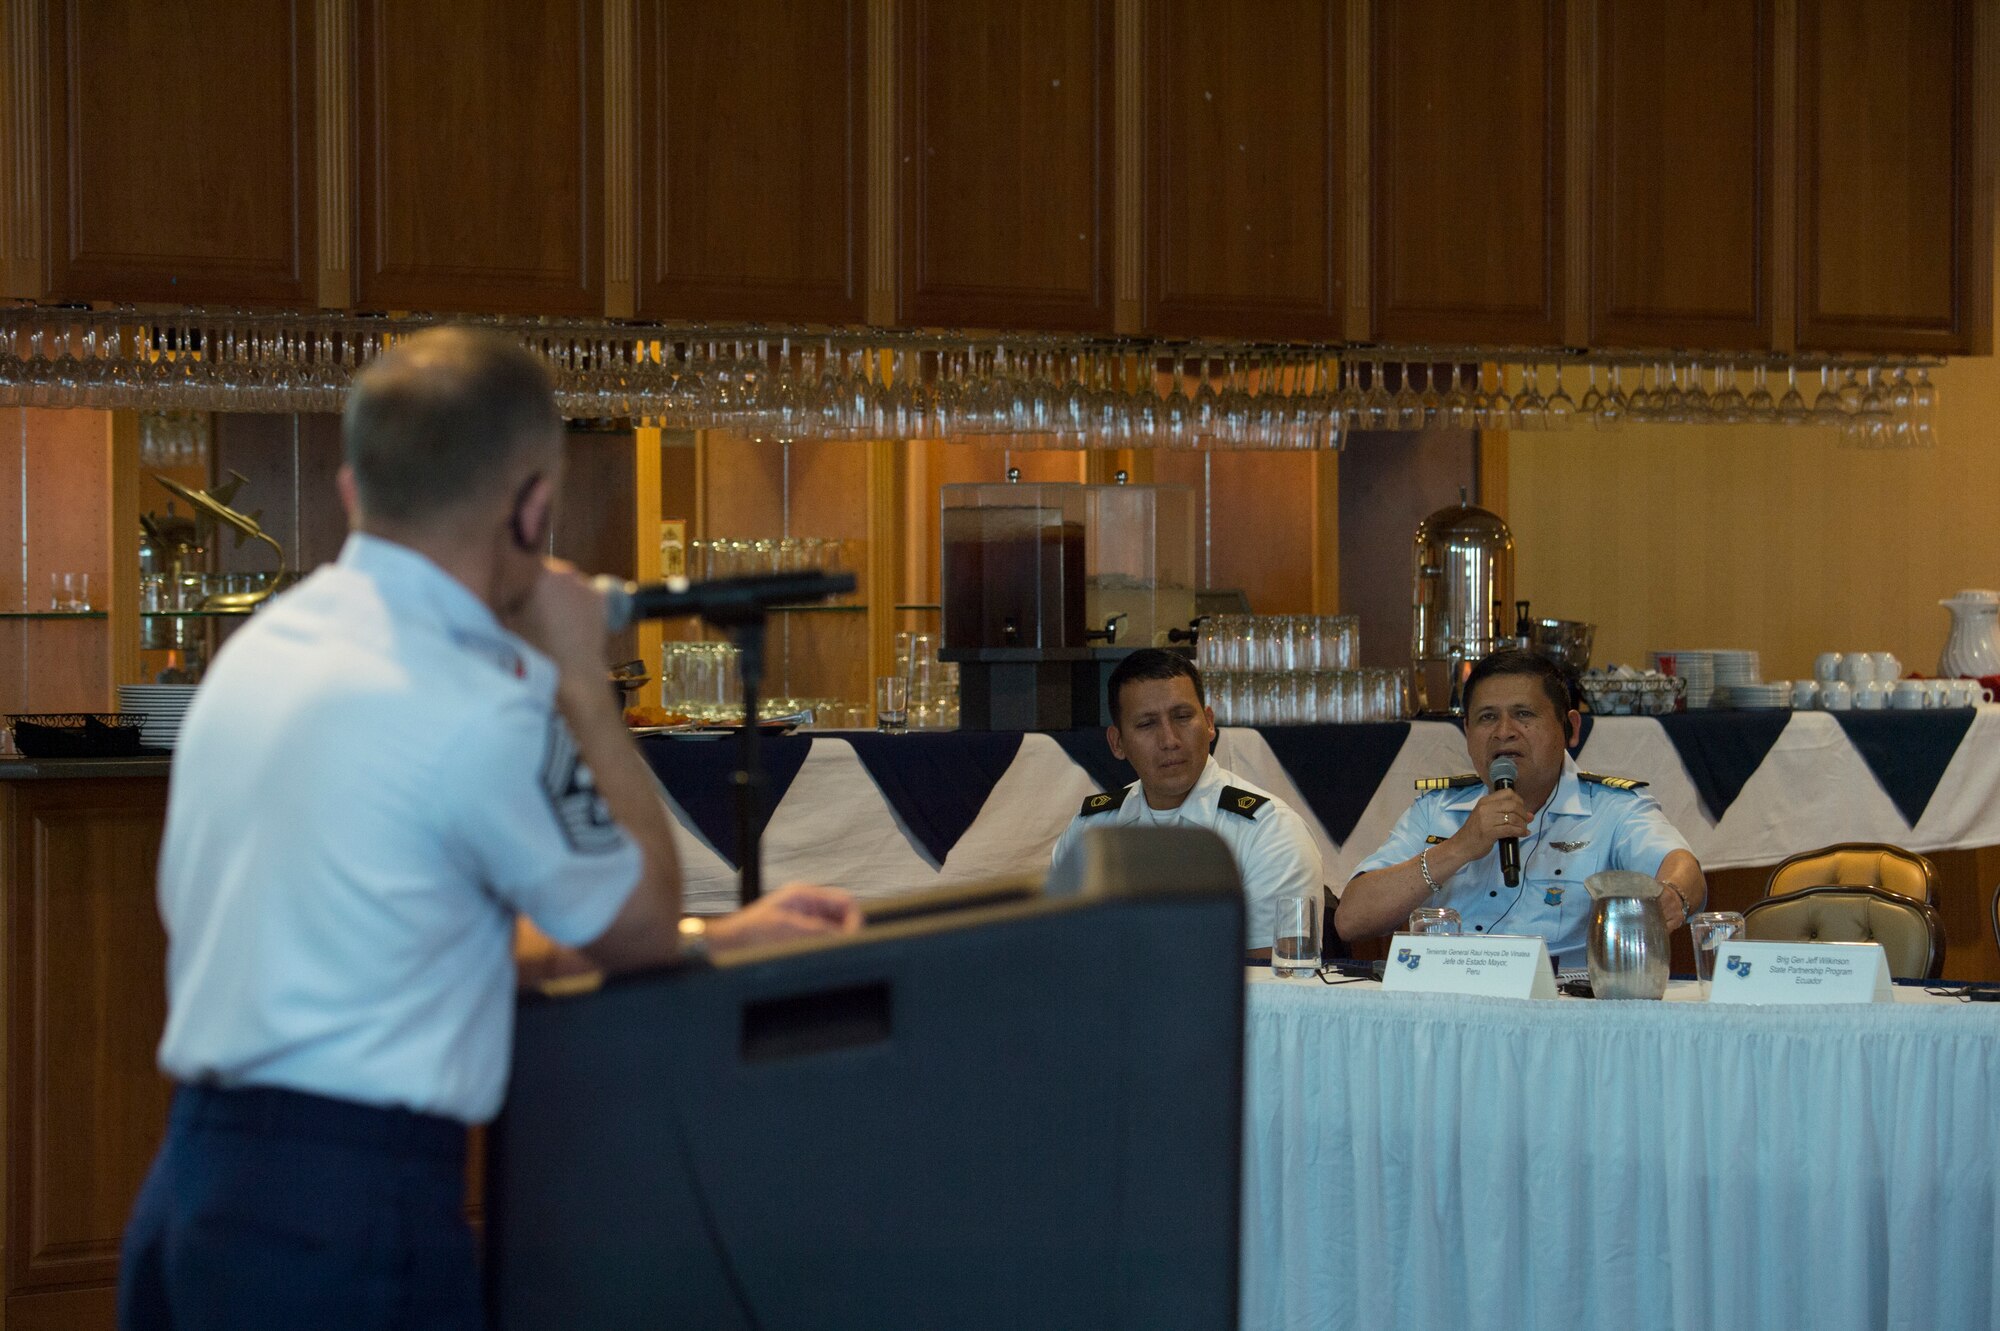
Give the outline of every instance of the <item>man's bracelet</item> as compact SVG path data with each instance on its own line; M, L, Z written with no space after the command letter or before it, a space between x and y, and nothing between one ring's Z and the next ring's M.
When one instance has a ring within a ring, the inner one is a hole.
M1440 886L1433 877L1428 866L1428 847L1419 855L1420 872L1423 880L1430 892L1434 894L1439 890Z
M1661 879L1663 887L1668 891L1672 891L1681 904L1684 920L1689 917L1688 903L1684 895L1680 893L1676 886Z

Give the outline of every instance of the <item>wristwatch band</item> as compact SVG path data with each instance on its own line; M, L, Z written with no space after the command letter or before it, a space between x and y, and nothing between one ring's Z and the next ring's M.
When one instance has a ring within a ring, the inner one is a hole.
M679 954L682 961L703 962L709 960L711 952L707 921L700 916L683 916L678 923Z
M1428 847L1419 856L1420 872L1423 880L1430 892L1435 895L1440 889L1440 885L1433 877L1428 865Z

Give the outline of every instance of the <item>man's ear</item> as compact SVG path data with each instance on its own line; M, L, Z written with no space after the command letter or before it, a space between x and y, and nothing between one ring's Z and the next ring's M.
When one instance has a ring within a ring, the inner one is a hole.
M1106 735L1107 743L1115 757L1122 761L1128 761L1127 756L1123 748L1118 728L1115 724L1106 727Z
M525 549L545 550L551 533L555 487L553 479L547 473L535 473L522 487L515 511L516 536Z
M1581 741L1581 713L1573 708L1567 712L1567 733L1566 748L1575 748Z
M357 484L351 465L343 463L336 473L336 486L350 529L360 529L362 517Z

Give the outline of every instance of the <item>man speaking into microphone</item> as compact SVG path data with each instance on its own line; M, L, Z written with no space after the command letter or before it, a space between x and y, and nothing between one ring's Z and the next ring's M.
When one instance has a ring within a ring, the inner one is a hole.
M1335 920L1342 937L1352 940L1396 932L1419 905L1443 905L1458 910L1465 934L1541 935L1559 966L1582 966L1592 903L1584 883L1590 875L1612 868L1656 876L1665 886L1660 899L1670 932L1706 898L1701 866L1640 781L1581 772L1567 753L1582 725L1562 669L1544 655L1507 648L1479 660L1465 686L1467 747L1476 773L1418 781L1419 795L1382 847L1362 861L1340 900Z

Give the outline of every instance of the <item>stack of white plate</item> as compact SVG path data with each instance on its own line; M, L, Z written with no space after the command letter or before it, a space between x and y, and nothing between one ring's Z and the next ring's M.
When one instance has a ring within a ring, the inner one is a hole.
M196 686L184 684L139 684L118 686L120 712L143 714L146 718L141 734L141 743L148 748L172 749L176 744L182 721L194 695Z
M1686 679L1685 706L1688 710L1706 709L1711 706L1716 683L1714 665L1714 654L1706 650L1688 650L1684 651L1657 651L1653 653L1654 667L1664 673L1668 672L1663 658L1672 659L1672 673Z
M1711 653L1714 664L1714 682L1719 695L1718 704L1725 706L1745 705L1735 702L1738 690L1746 690L1761 683L1759 655L1755 651L1732 649L1717 649Z
M1750 682L1731 685L1726 688L1727 707L1744 710L1791 709L1792 697L1789 680L1771 683Z

